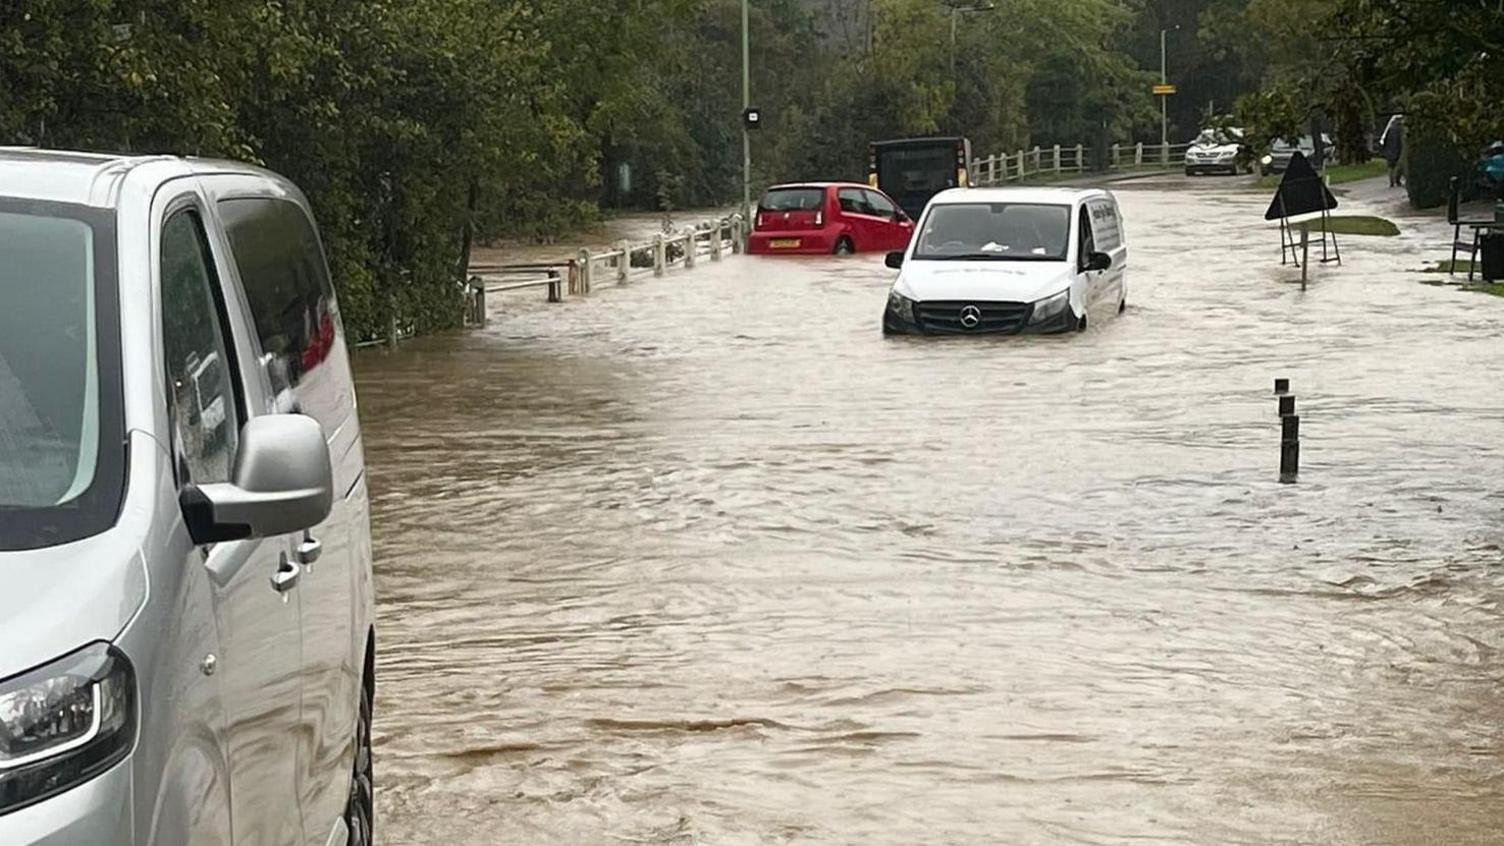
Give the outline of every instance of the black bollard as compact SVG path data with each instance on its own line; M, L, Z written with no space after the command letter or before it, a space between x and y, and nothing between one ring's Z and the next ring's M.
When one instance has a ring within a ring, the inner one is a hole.
M1289 392L1290 386L1290 380L1287 378L1276 378L1274 389L1276 395L1283 395Z
M1280 482L1286 484L1296 483L1299 472L1299 426L1300 418L1294 414L1282 417L1282 432L1280 462Z
M1282 418L1290 416L1295 414L1295 395L1286 394L1278 397L1279 416Z

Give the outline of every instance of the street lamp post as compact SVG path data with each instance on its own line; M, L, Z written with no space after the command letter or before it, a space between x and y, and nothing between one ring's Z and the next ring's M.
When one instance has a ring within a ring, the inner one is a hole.
M1162 115L1161 152L1162 163L1168 163L1169 157L1168 126L1167 109L1168 95L1161 94L1160 98ZM1161 28L1161 85L1168 85L1167 66L1167 34L1170 29ZM1171 29L1178 31L1181 27L1177 25Z
M950 5L950 71L954 77L956 61L956 52L959 16L963 14L992 11L996 8L993 2L968 6Z
M741 8L742 26L742 69L743 113L751 108L750 91L750 49L748 0L742 0ZM744 230L751 225L750 211L751 205L750 197L751 181L750 129L744 119L742 128L743 142L743 199L741 212Z

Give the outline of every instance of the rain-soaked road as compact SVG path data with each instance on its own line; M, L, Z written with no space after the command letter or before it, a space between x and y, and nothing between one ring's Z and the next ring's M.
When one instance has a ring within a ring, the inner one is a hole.
M1079 336L1043 339L884 340L877 328L889 276L880 259L735 260L558 305L515 308L486 332L421 341L357 362L375 502L381 652L377 732L382 842L390 844L1228 844L1498 844L1504 837L1504 447L1504 300L1419 285L1411 272L1445 245L1445 234L1345 242L1347 266L1324 269L1308 294L1280 281L1276 235L1260 220L1266 197L1227 192L1216 179L1122 186L1132 252L1129 313ZM1305 473L1298 487L1275 485L1278 431L1270 385L1277 374L1293 378L1303 413Z

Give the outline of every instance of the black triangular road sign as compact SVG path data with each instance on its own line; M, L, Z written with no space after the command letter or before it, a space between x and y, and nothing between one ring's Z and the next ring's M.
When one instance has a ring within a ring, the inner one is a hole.
M1274 198L1265 216L1266 220L1274 220L1336 209L1339 205L1337 200L1303 154L1297 150L1293 155Z

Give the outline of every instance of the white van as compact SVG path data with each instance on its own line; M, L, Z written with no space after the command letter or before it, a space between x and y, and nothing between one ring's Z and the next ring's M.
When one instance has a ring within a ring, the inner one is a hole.
M1054 333L1085 329L1089 323L1122 312L1126 306L1127 243L1119 206L1108 191L1052 188L952 189L936 196L927 207L907 251L888 254L888 266L901 271L890 292L882 326L886 334L982 334Z
M311 209L296 185L250 165L160 156L129 158L51 151L0 149L0 574L0 843L4 846L245 846L368 846L373 840L374 583L362 435L339 308Z

